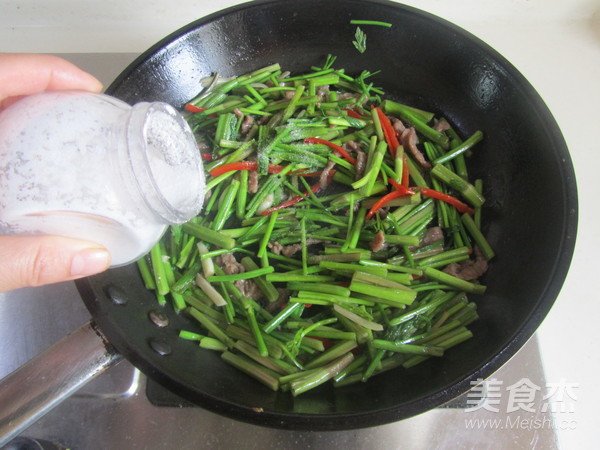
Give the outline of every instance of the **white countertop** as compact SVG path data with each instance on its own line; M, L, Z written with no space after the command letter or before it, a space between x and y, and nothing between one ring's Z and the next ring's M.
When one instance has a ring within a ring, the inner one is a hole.
M573 263L558 300L538 332L547 381L559 385L576 384L573 412L557 415L558 433L562 448L591 448L596 446L596 404L600 399L596 375L600 367L600 353L594 346L600 339L600 302L595 293L596 267L600 216L597 209L600 183L600 149L596 133L600 88L600 0L505 0L501 2L496 0L413 0L402 2L425 10L457 24L485 41L506 57L526 76L549 106L564 134L575 166L579 193L579 230ZM240 3L236 0L205 1L179 0L106 0L102 2L57 0L42 2L31 0L2 0L0 9L0 52L92 53L101 52L140 53L171 32L196 19L220 9Z

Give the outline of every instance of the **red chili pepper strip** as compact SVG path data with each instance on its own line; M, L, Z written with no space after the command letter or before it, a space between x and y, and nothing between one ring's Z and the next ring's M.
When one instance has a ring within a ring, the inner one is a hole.
M206 161L212 161L213 157L212 158L212 154L208 153L201 153L201 158Z
M317 177L321 175L322 173L322 171L317 171L313 172L307 172L297 173L293 174L302 177ZM289 173L292 174L294 173Z
M416 192L410 188L409 188L398 183L389 177L388 180L392 186L396 188L397 190L403 192L405 196L406 195L414 195Z
M408 163L408 159L405 153L402 157L403 162L402 169L402 175L401 184L406 187L410 186L409 185L409 175L410 175Z
M395 157L397 147L400 145L398 139L397 139L395 130L392 125L389 119L383 112L380 107L376 107L375 109L377 112L382 128L382 129L392 157Z
M349 116L356 119L361 119L363 118L359 113L352 109L344 109L344 110L348 115Z
M223 174L231 171L244 170L254 170L254 171L258 169L258 163L255 161L241 161L243 162L238 162L226 164L221 165L214 168L209 172L212 177L216 177Z
M268 173L273 174L275 174L281 172L285 167L285 166L269 164L268 167Z
M216 167L210 171L210 176L215 177L231 171L244 170L249 170L254 171L258 170L258 163L255 161L241 161L243 162L238 162L226 164L221 165ZM284 168L284 166L278 165L269 164L268 169L268 173L272 173L272 174L281 172Z
M200 113L206 110L206 108L201 108L194 105L187 103L189 104L185 104L185 110L195 113Z
M339 146L329 141L319 138L306 138L303 143L316 144L321 144L325 145L329 147L333 150L337 152L345 159L353 165L356 165L356 159L351 156L346 150Z
M288 200L283 202L277 206L267 209L260 214L264 216L271 214L272 212L287 208L301 201L310 194L307 189L304 193L303 192L304 196L299 195L292 198ZM315 194L319 192L321 188L319 182L311 186L310 190Z
M418 190L425 196L443 201L455 207L459 212L463 213L474 214L474 210L466 204L461 201L455 197L432 189L426 188L416 187L412 189Z
M365 217L366 221L367 220L371 219L376 212L393 199L407 195L404 191L400 190L396 190L387 194L377 201L369 211Z

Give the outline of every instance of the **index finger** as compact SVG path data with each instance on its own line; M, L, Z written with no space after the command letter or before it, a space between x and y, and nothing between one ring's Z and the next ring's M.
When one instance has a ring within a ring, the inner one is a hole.
M96 78L69 62L56 56L36 54L7 54L0 54L0 106L5 105L7 99L48 91L65 90L70 89L97 92L102 91L102 84Z

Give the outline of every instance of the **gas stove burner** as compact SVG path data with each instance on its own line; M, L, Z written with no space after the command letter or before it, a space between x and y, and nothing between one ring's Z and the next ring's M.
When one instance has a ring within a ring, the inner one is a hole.
M0 449L1 450L66 450L68 448L57 442L31 438L21 436L14 439Z

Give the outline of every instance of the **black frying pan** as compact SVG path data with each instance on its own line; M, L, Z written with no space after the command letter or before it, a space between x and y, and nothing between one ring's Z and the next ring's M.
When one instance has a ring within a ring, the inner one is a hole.
M76 283L97 325L114 347L147 375L184 398L210 410L241 420L269 426L318 430L366 427L399 420L432 409L467 391L475 379L489 377L527 341L547 314L566 276L574 246L577 212L576 186L570 157L556 122L536 92L515 68L487 45L453 25L425 13L394 3L375 0L285 1L255 1L200 19L164 39L138 58L109 88L107 92L128 102L162 100L179 107L199 92L199 80L216 72L223 76L237 75L277 62L290 71L303 71L322 62L328 53L338 56L336 66L353 72L382 70L375 80L390 95L415 106L441 113L465 136L480 128L487 136L473 159L472 174L483 178L487 200L484 212L488 237L497 254L485 279L489 291L477 300L481 319L471 326L476 338L448 351L444 358L429 361L409 370L397 369L378 376L366 383L342 388L323 386L294 399L286 393L274 393L221 361L217 352L199 351L194 343L178 339L179 329L193 329L195 324L169 307L158 307L151 292L146 291L134 264ZM360 55L352 44L355 28L350 19L368 19L392 22L393 28L363 27L367 34L367 51ZM151 311L160 311L168 316L169 325L161 328L148 318Z

